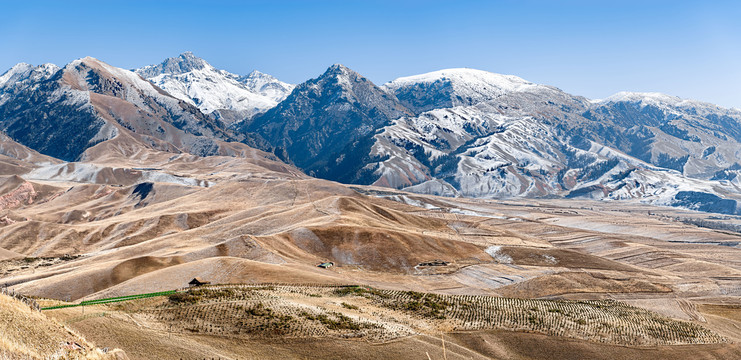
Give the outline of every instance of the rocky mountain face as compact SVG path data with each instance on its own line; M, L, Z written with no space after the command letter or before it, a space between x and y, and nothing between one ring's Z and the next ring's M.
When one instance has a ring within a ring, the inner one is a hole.
M255 155L245 143L272 152L313 176L347 183L370 184L429 194L491 198L526 197L558 197L637 201L728 214L741 214L741 111L655 93L620 93L603 100L591 100L513 76L468 69L451 69L397 79L380 87L343 65L334 65L318 77L294 87L257 72L241 77L215 68L189 52L161 63L130 72L87 57L60 68L49 64L38 66L18 64L0 77L0 130L15 142L48 156L68 161L113 155L133 156L142 148L198 155Z
M367 156L374 131L388 124L394 119L411 114L396 98L393 94L388 93L357 73L342 65L333 65L322 75L297 86L285 100L265 113L257 116L249 123L240 128L241 132L257 134L273 146L276 153L300 167L311 175L351 182L358 179L357 172L362 162L374 160ZM356 159L357 154L364 158Z
M453 69L393 81L385 86L419 114L414 117L404 117L377 131L371 154L385 160L365 165L377 177L373 184L429 193L478 197L548 196L586 197L600 199L638 199L656 204L708 209L725 213L738 213L739 184L735 181L741 147L737 134L741 121L741 112L658 94L622 93L601 101L592 101L565 93L556 88L528 83L521 79L464 69ZM425 111L424 103L433 103L440 108ZM723 206L716 206L721 198L727 199Z
M223 70L216 69L204 60L197 57L191 52L186 52L177 57L169 58L160 64L147 66L133 71L166 91L173 96L195 106L203 112L223 121L229 125L250 118L275 106L291 92L294 86L280 81L269 75L254 71L245 76L236 75Z
M86 149L101 130L105 122L95 116L87 93L73 90L70 86L62 86L62 70L52 64L35 67L25 64L20 64L13 67L0 78L0 128L12 138L42 153L61 159L76 159Z
M6 72L0 79L0 130L16 141L45 155L68 161L82 160L91 149L104 143L115 140L120 143L117 149L124 152L136 152L136 146L174 152L186 152L198 155L232 154L241 151L226 142L239 139L225 130L224 124L205 115L195 107L170 95L133 72L113 67L90 57L74 61L62 68L51 65L44 65L37 67L21 64Z
M710 178L718 171L735 165L739 160L741 136L741 111L723 108L710 104L653 93L619 93L609 98L597 102L582 116L591 121L580 124L579 128L588 131L595 140L602 139L605 143L640 159L661 167L676 170L685 175L700 178ZM610 129L623 130L611 136Z
M738 137L741 113L712 105L658 94L621 93L605 100L595 101L569 94L550 86L535 84L517 77L469 69L451 69L397 79L379 88L343 67L335 65L319 78L298 86L294 94L241 130L258 134L275 147L285 151L285 157L312 175L342 182L378 185L440 195L499 198L514 197L561 197L605 199L635 199L656 204L702 209L736 214L740 192L736 159L741 155L741 143ZM372 97L355 96L359 91L350 84L363 84Z

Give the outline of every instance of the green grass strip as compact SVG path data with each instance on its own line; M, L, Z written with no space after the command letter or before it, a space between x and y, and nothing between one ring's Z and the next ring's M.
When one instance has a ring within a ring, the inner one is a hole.
M161 296L165 296L176 293L176 290L172 290L170 291L158 292L115 297L100 299L83 301L79 303L75 304L69 304L46 307L41 308L41 310L50 310L73 307L93 305L111 303L134 300Z

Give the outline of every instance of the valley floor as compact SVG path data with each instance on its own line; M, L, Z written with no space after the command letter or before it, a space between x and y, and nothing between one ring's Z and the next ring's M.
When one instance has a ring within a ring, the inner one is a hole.
M552 358L659 359L741 359L741 236L717 224L741 223L738 217L715 218L708 214L648 206L637 203L552 200L480 200L427 196L374 187L353 187L311 178L280 168L275 172L226 158L193 160L208 162L191 171L190 162L151 166L209 183L209 187L153 182L145 193L140 186L6 179L6 190L32 186L36 194L10 210L0 229L0 283L49 305L182 289L196 276L216 284L243 284L237 287L212 286L203 293L187 292L137 300L43 311L46 315L75 330L99 348L121 348L131 359L352 358L475 358L528 359ZM338 293L341 285L362 285L349 293ZM316 265L330 260L335 266L323 270Z

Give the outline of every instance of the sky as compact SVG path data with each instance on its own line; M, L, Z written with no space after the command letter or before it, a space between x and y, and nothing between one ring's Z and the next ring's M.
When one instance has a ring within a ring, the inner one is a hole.
M534 82L556 86L570 93L598 100L620 91L660 92L741 109L741 1L568 1L465 1L408 0L369 1L188 1L38 1L0 1L0 74L18 62L63 64L89 55L116 66L130 69L156 63L190 50L216 67L244 75L255 69L295 84L317 76L333 63L342 63L380 85L397 77L462 66L521 77Z

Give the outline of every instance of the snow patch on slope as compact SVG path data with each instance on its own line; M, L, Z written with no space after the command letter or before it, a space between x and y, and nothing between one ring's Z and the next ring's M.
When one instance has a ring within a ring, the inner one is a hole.
M501 249L501 246L492 245L485 249L484 251L492 257L496 262L506 264L511 264L513 260L510 256L506 254L500 253Z
M53 181L88 183L105 183L106 174L102 172L120 172L122 176L128 177L132 177L132 183L145 182L153 182L168 183L189 186L208 187L214 184L210 182L191 178L177 176L157 171L126 169L115 169L94 164L88 163L64 163L60 164L52 164L40 167L22 176L28 180Z

